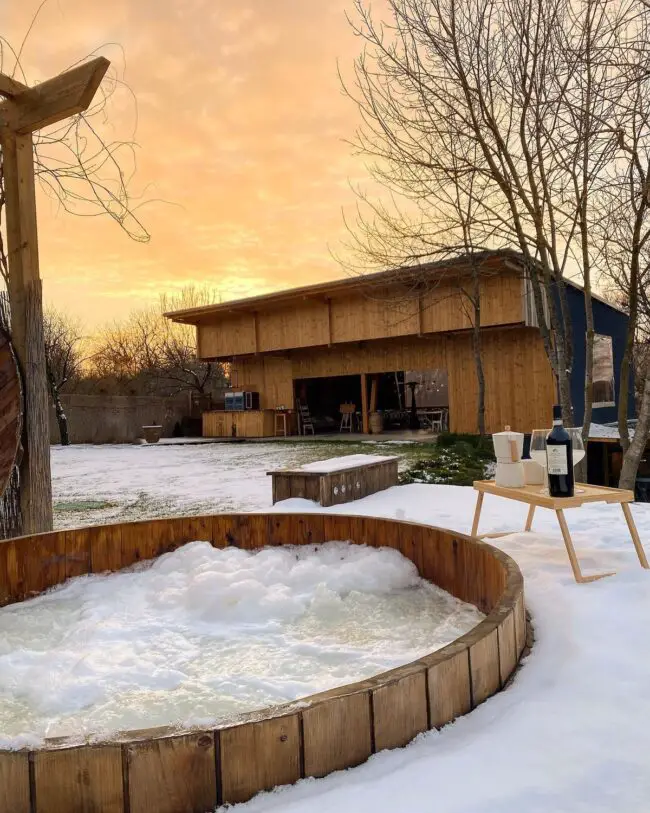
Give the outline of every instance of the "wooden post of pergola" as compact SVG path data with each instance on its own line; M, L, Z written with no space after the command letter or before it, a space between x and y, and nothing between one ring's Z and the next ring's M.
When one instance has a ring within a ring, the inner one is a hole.
M23 454L20 466L20 487L22 530L25 535L52 529L52 498L49 438L49 405L43 332L42 286L39 272L33 143L33 132L88 109L110 63L104 57L97 57L32 88L0 73L0 96L5 98L0 104L0 146L2 150L6 203L6 221L12 342L22 372L24 392Z

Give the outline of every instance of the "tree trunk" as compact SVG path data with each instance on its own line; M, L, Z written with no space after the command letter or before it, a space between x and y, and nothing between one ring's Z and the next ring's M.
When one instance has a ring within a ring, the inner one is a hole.
M58 425L61 445L65 446L70 445L67 418L61 401L59 389L57 385L51 370L48 369L48 376L49 386L52 403L55 409L57 423Z
M593 397L593 356L595 332L594 327L591 288L589 277L585 274L585 286L584 295L586 318L585 378L584 385L584 408L582 430L583 443L586 453L592 417ZM587 483L587 454L576 468L576 474L579 481Z
M630 444L628 426L630 376L639 314L639 252L640 218L638 213L634 226L632 255L630 265L629 298L629 311L625 347L620 369L618 401L618 425L621 447L626 455Z
M485 378L482 360L481 345L481 336L480 327L475 327L473 333L473 346L478 386L477 399L477 424L479 435L484 436L486 432L485 423Z
M574 420L570 384L570 375L566 363L566 359L563 345L557 351L558 367L556 377L559 403L562 408L564 421L567 426L573 426Z
M481 312L480 289L480 280L478 269L473 269L473 295L474 315L473 322L472 343L477 380L477 425L479 436L485 436L485 378L482 360Z
M589 437L589 428L591 425L591 419L594 400L594 336L596 335L594 329L594 317L593 310L591 306L591 295L590 293L587 309L587 330L585 354L585 406L584 415L582 421L582 440L586 444ZM585 305L587 304L585 297Z
M621 365L619 381L618 406L618 425L620 440L624 452L626 454L630 443L629 438L628 422L630 373L634 348L634 342L636 330L636 312L633 317L633 310L631 305L625 347Z
M639 413L634 435L624 455L619 484L619 488L634 490L638 468L645 449L650 431L650 375L646 375Z
M63 409L60 399L58 397L55 405L57 422L59 430L61 445L66 446L70 444L69 438L67 417Z
M550 272L543 273L534 268L533 262L529 260L526 267L526 273L531 283L539 330L547 357L551 366L556 383L557 401L562 407L564 420L567 426L573 426L573 410L570 383L570 370L567 361L565 336L561 330L553 299L553 291ZM550 325L547 321L544 307L544 299L546 299ZM522 254L524 248L522 243Z
M49 435L49 407L43 327L42 288L39 276L32 136L0 134L2 142L6 203L7 249L9 264L8 292L10 301L12 342L23 372L25 412L23 431L23 455L20 466L20 504L23 534L30 534L52 530L53 525Z

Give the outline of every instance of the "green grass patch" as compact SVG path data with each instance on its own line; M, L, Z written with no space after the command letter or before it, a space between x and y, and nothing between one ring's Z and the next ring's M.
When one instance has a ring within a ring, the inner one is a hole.
M400 484L418 483L469 486L476 480L487 479L490 468L495 461L491 439L478 436L447 433L439 437L437 447L427 451L427 455L413 462L400 476Z
M116 507L116 504L104 501L90 500L78 500L80 501L58 502L54 504L54 511L73 512L84 512L94 510L101 510Z

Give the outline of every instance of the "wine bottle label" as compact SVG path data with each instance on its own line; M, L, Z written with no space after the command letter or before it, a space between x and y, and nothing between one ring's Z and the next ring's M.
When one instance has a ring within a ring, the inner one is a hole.
M547 455L547 470L549 475L568 475L568 468L567 447L564 445L547 445L546 451Z

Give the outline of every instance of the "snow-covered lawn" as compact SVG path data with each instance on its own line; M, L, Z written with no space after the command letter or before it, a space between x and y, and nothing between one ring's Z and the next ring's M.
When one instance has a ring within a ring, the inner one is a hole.
M403 456L402 467L411 459L427 454L427 443L368 442L362 443L321 441L315 442L224 443L137 445L80 445L52 447L52 465L55 526L59 528L177 514L260 510L271 506L271 479L265 472L274 469L298 466L327 458L356 453Z

